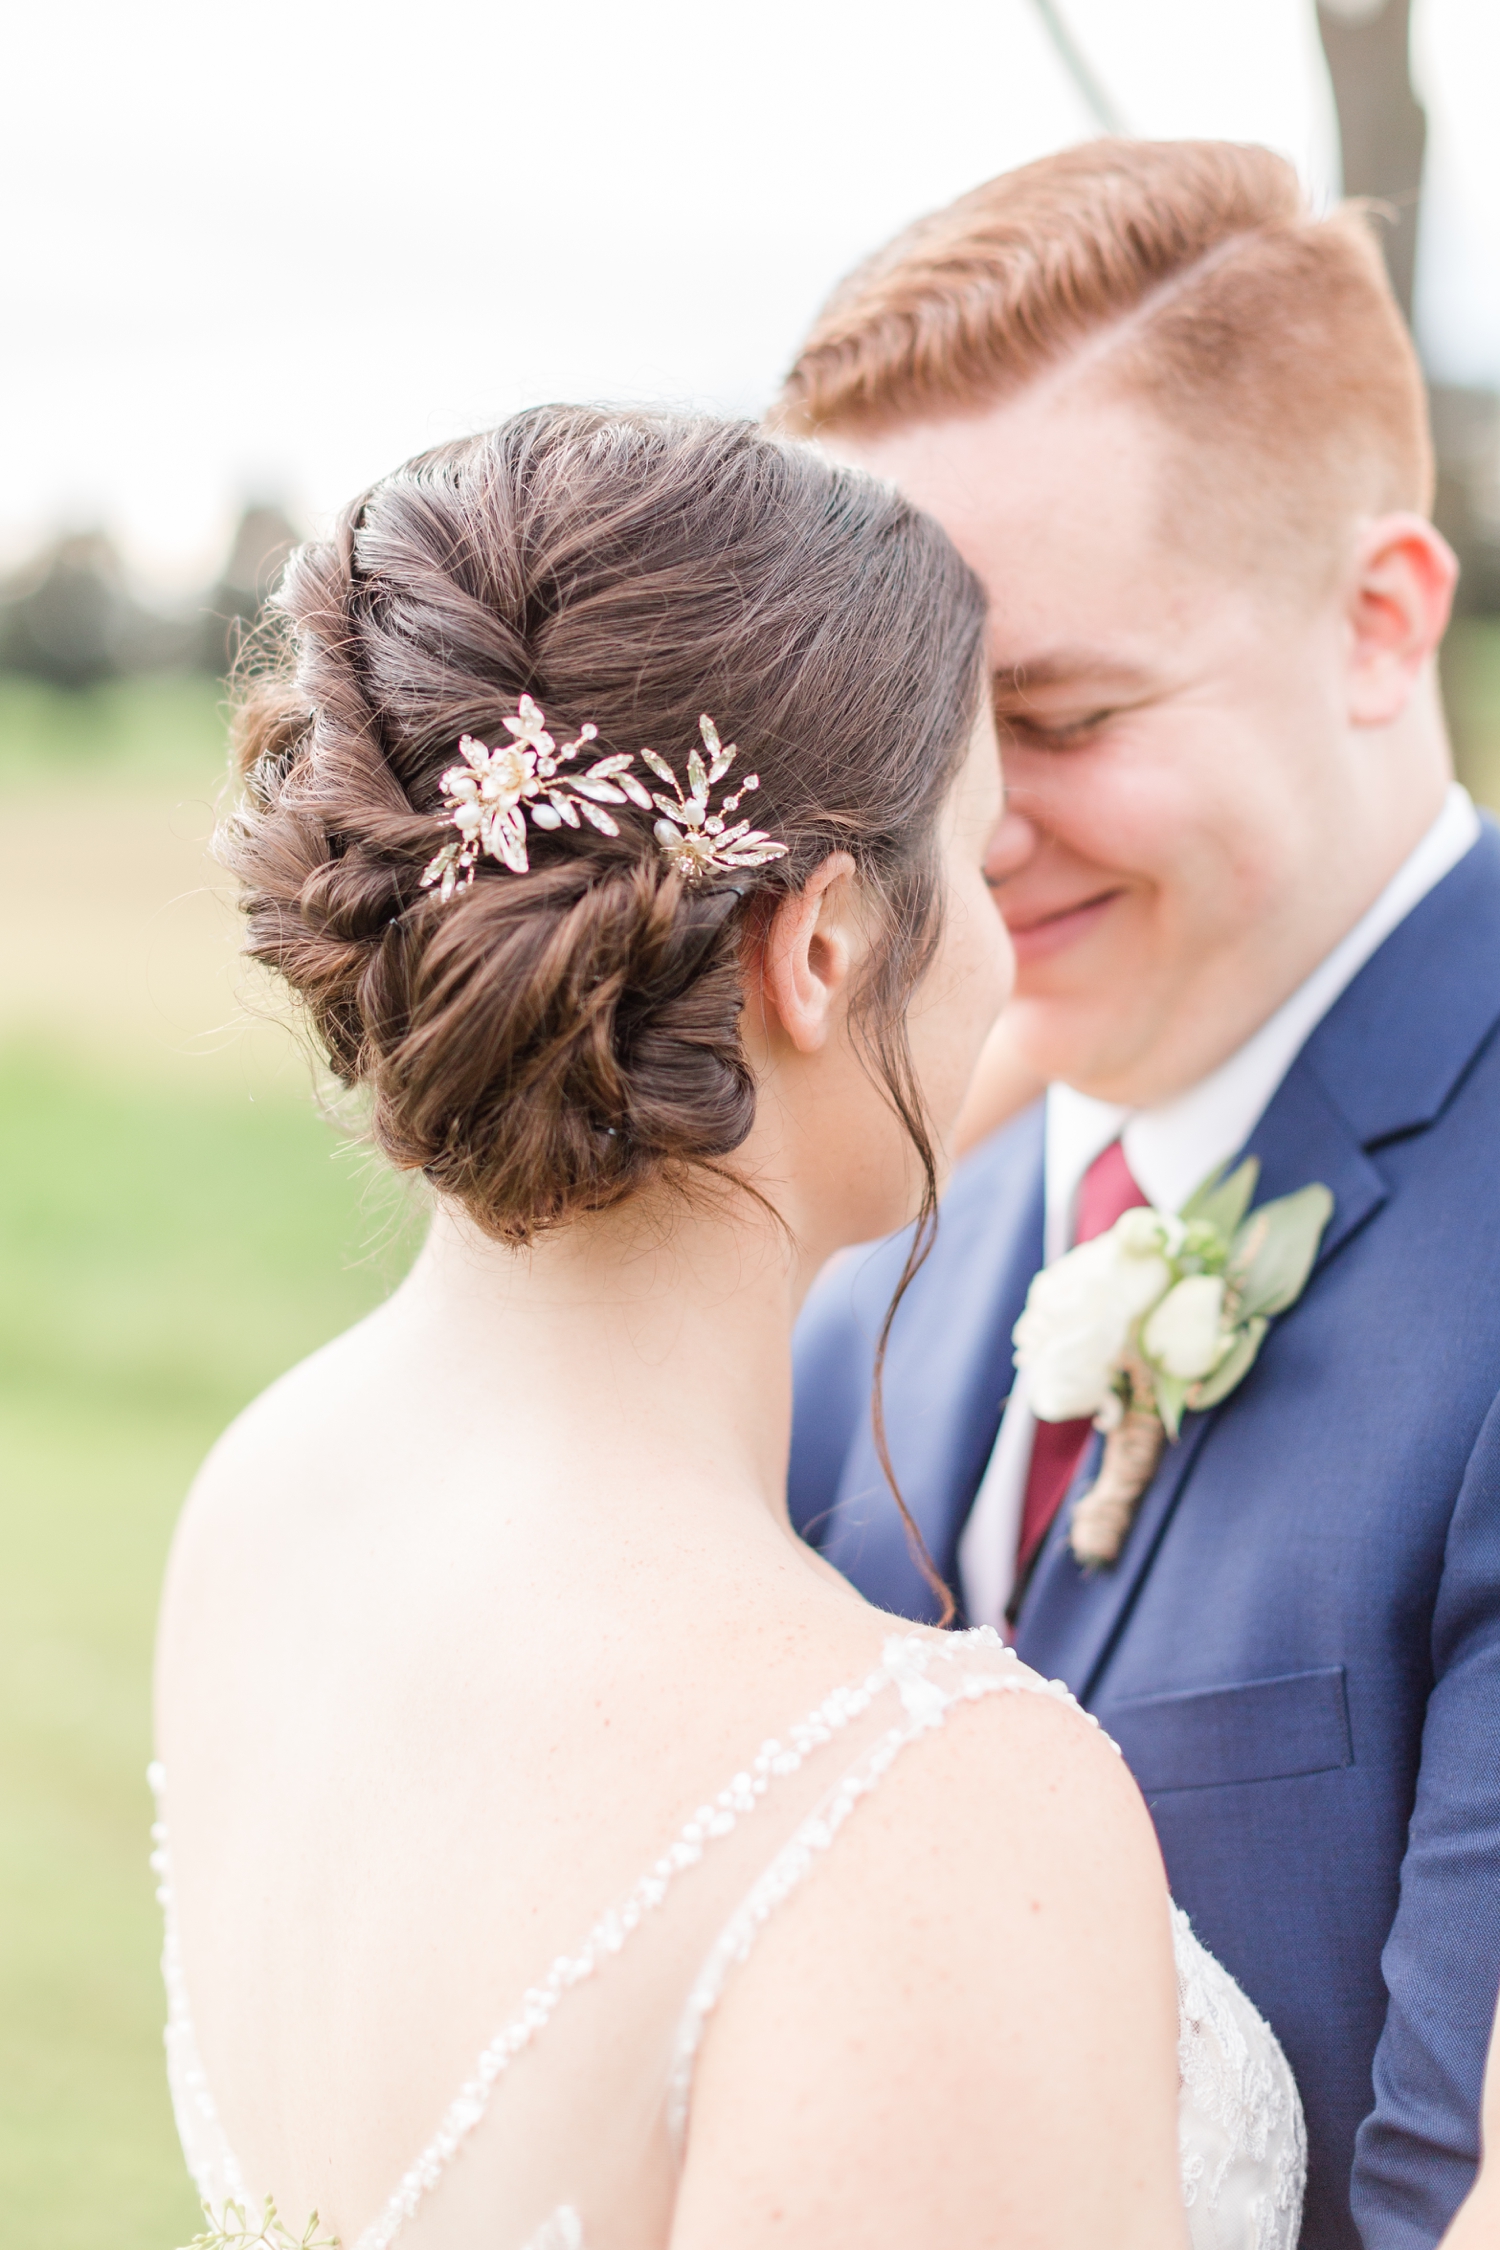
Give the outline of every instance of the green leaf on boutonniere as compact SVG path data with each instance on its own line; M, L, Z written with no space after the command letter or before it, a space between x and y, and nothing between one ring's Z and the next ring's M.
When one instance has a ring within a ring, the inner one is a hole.
M1226 1358L1212 1374L1189 1388L1186 1403L1193 1411L1206 1411L1228 1396L1252 1366L1269 1325L1265 1317L1255 1316L1250 1319L1238 1335Z
M1248 1157L1230 1176L1210 1175L1182 1207L1178 1215L1185 1224L1202 1221L1227 1239L1234 1236L1248 1210L1259 1176L1259 1159Z
M1335 1200L1323 1184L1314 1184L1263 1206L1238 1230L1227 1271L1237 1295L1239 1319L1274 1315L1293 1305L1305 1287Z
M1169 1438L1175 1442L1179 1434L1182 1416L1189 1402L1190 1386L1180 1379L1168 1375L1158 1370L1152 1370L1152 1388L1157 1414Z

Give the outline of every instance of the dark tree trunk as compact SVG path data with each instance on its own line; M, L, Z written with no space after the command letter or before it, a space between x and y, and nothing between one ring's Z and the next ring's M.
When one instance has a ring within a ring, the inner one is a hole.
M1395 214L1385 228L1386 257L1395 292L1409 321L1411 317L1417 233L1427 121L1411 87L1409 60L1410 0L1317 0L1318 26L1333 86L1342 148L1343 193L1376 199L1390 206Z

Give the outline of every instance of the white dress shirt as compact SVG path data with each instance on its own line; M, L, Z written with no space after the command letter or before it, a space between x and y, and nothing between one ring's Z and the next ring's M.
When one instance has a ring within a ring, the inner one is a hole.
M1370 908L1306 980L1237 1052L1197 1085L1157 1107L1135 1111L1087 1096L1059 1083L1046 1096L1044 1256L1049 1263L1071 1247L1079 1184L1094 1159L1120 1137L1131 1173L1152 1205L1173 1211L1244 1145L1310 1034L1370 957L1417 904L1469 852L1481 832L1478 817L1466 790L1454 783L1435 822ZM1035 1422L1018 1374L959 1549L960 1579L970 1622L1000 1625L1010 1598Z

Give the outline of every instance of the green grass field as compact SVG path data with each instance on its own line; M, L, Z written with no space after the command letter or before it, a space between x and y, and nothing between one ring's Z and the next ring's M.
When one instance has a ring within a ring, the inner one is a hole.
M144 988L162 971L161 946L212 951L222 941L212 914L162 919L166 893L199 882L200 837L222 765L222 718L213 689L194 680L147 681L73 698L0 679L0 962L0 1187L0 2150L0 2234L9 2250L172 2250L195 2231L196 2211L173 2134L162 2072L158 1918L147 1868L150 1643L161 1569L174 1518L196 1465L226 1421L274 1375L363 1313L403 1262L400 1206L314 1110L300 1067L267 1067L265 1041L246 1057L163 1035ZM1477 795L1500 806L1500 626L1463 624L1446 669L1465 771ZM68 851L86 841L93 897L69 894ZM36 838L57 834L61 868L36 880ZM103 953L123 947L106 1009L98 1005ZM159 832L170 845L159 864L128 857ZM207 1007L188 961L181 1005Z
M163 2077L158 1917L147 1864L150 1651L160 1574L174 1519L197 1463L227 1420L273 1376L368 1308L399 1262L393 1203L300 1092L302 1071L259 1084L173 1058L134 1067L123 1038L102 1054L74 1033L64 990L55 1027L12 1026L0 1045L0 1905L0 2233L9 2250L174 2250L200 2223L172 2126ZM223 755L215 697L194 683L169 682L72 701L0 684L0 815L50 767L63 801L86 818L89 779L106 770L170 813L180 789L211 790Z

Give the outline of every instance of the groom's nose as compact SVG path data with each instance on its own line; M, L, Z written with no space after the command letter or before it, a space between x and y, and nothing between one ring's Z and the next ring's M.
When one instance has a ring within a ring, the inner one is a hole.
M995 832L984 865L985 878L994 887L1020 872L1037 850L1041 834L1036 824L1023 813L1008 805Z

